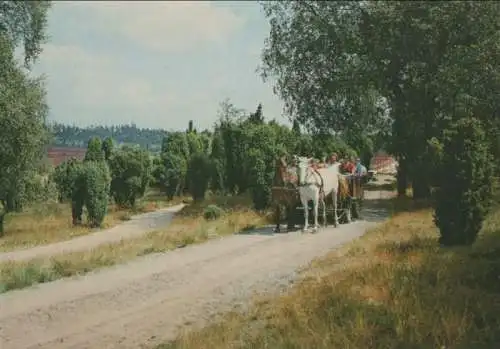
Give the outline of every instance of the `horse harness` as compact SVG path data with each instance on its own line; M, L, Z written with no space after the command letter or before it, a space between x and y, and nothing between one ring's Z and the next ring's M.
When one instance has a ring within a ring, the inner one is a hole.
M297 183L298 187L303 187L312 184L314 184L318 186L320 190L320 194L324 195L324 181L322 176L317 169L318 168L310 167L309 169L319 176L321 183L311 183L307 182L301 183ZM307 176L306 177L307 179Z

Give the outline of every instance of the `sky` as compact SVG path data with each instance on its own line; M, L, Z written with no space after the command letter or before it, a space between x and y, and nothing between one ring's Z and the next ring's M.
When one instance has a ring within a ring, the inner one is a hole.
M259 5L252 1L203 1L125 2L55 1L50 11L48 29L49 39L34 69L34 73L46 75L48 102L50 109L49 120L78 126L126 124L135 123L138 127L161 128L168 130L185 130L190 119L198 129L210 128L216 120L220 102L227 98L237 107L252 111L262 102L265 119L287 122L282 114L283 104L273 92L271 82L264 83L256 70L260 62L260 54L269 30L269 25Z

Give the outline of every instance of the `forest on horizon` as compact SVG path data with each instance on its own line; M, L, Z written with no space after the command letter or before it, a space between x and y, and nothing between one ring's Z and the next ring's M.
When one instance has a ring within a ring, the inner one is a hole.
M108 126L96 125L85 127L81 127L73 125L68 125L58 122L51 124L50 128L53 136L51 143L52 146L63 147L69 147L86 148L89 140L93 137L98 137L102 139L110 137L118 144L131 145L139 145L153 152L161 150L161 144L163 139L169 132L163 129L147 128L141 128L134 124L129 124Z

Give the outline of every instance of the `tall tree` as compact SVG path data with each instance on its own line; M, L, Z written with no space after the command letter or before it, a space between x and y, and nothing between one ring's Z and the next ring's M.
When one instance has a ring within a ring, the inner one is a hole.
M255 124L261 124L265 121L264 120L262 109L262 105L260 102L255 112L251 114L250 113L249 121Z
M105 159L107 162L110 158L113 152L114 148L114 142L112 138L110 137L106 137L102 143L102 150L104 154Z
M284 100L287 111L309 128L355 134L364 133L372 138L381 139L376 133L389 134L390 151L400 159L400 180L410 179L413 183L415 198L430 196L430 186L434 171L429 160L432 154L429 142L432 138L440 139L450 120L468 113L478 116L488 126L490 143L498 148L498 120L500 80L498 75L500 60L499 20L500 2L428 2L350 1L334 2L312 1L264 2L263 7L272 27L263 52L263 78L275 78L277 91Z
M45 35L47 13L50 3L45 1L33 2L1 1L0 6L0 137L1 141L0 152L0 207L0 232L0 236L3 232L3 218L6 212L19 208L22 201L22 195L28 175L41 158L43 147L48 138L45 124L48 108L45 99L45 93L43 80L39 78L32 78L21 67L14 57L14 50L21 44L24 48L24 62L26 69L37 58L41 51L41 45L44 41Z
M6 52L10 50L12 51L21 44L24 50L24 62L27 67L37 59L42 50L41 46L46 40L47 13L51 5L51 1L7 1L1 1L0 8L0 36L2 36L2 45L1 50ZM9 48L3 47L5 43Z
M491 130L494 111L498 110L499 102L495 96L500 89L499 75L490 73L500 68L499 19L500 4L496 2L453 2L441 3L416 1L418 2L368 2L360 26L366 54L373 68L371 75L390 102L393 112L392 151L402 159L412 181L415 198L424 198L430 196L430 187L435 170L431 165L429 142L432 138L441 138L451 119L457 119L467 114L478 115ZM491 131L490 138L492 142L496 133ZM485 84L491 88L484 89Z
M355 2L289 1L263 2L264 11L272 26L263 51L262 76L266 79L273 78L276 82L276 90L285 103L286 110L304 126L324 132L339 131L355 126L364 129L376 125L379 115L375 100L382 98L361 73L366 65L364 58L359 54L360 42L357 25L361 17L361 3Z
M301 130L300 125L297 119L294 119L293 121L292 130L296 135L300 135L301 134Z
M88 142L87 150L85 156L84 161L104 161L105 159L105 148L100 138L98 137L92 137Z

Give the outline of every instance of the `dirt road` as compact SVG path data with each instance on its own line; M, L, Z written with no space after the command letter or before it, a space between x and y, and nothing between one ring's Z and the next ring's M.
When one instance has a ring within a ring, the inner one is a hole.
M117 242L123 239L129 239L153 231L158 228L167 226L170 222L174 214L185 205L181 204L151 212L134 216L128 221L109 229L101 230L94 233L74 238L66 241L19 250L0 253L0 263L8 260L15 261L28 260L39 257L45 257L60 254L91 249L99 245L107 243Z
M332 248L358 237L383 218L385 212L373 208L364 213L368 220L356 222L336 228L324 228L315 234L304 234L296 232L285 234L272 234L268 228L250 234L236 235L188 247L163 254L149 255L124 265L120 265L81 277L61 280L26 289L0 295L0 334L2 341L1 349L48 348L52 349L127 348L140 348L143 344L152 345L176 335L178 327L190 323L200 324L209 319L211 314L230 308L233 304L244 303L253 291L263 292L276 290L289 284L296 276L296 270L318 256L325 254Z

